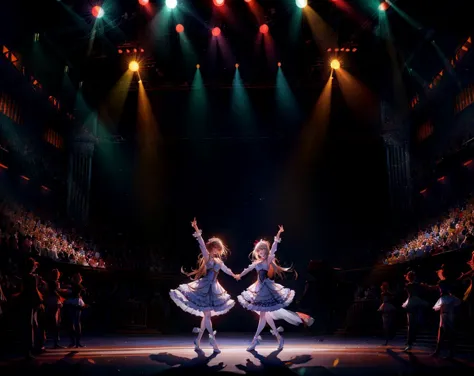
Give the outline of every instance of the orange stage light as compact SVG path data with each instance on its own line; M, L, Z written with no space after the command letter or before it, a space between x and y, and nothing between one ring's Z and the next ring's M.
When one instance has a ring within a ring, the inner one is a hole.
M334 59L330 62L330 67L335 70L336 70L340 69L341 65L339 61L340 60Z
M266 24L262 24L259 29L260 33L264 34L268 33L269 29L268 25Z

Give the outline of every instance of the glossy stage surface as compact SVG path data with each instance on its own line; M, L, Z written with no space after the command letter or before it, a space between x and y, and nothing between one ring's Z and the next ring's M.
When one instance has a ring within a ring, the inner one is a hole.
M453 360L429 357L432 348L414 348L410 354L403 353L403 343L397 343L387 346L380 346L380 339L346 339L338 337L316 337L287 335L284 349L278 353L276 340L270 335L264 335L263 341L252 354L246 350L252 335L218 333L217 338L222 352L214 355L207 341L202 341L202 352L194 351L191 336L112 336L84 338L85 348L49 350L35 359L27 361L17 357L2 357L0 368L0 375L62 375L67 376L82 375L172 375L243 374L280 374L306 376L317 375L447 375L474 375L472 367L474 363L472 356L461 354Z

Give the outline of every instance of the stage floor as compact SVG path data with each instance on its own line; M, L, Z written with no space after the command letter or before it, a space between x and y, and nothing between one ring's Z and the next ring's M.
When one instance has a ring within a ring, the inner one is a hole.
M172 374L201 375L214 373L255 374L295 374L301 376L322 375L438 375L453 371L457 375L472 374L473 359L464 354L452 361L430 357L431 348L415 348L410 355L402 352L402 343L397 343L391 346L380 346L380 339L346 339L334 337L329 338L289 335L285 337L285 348L280 352L275 351L277 346L275 339L269 335L265 336L261 345L252 353L245 351L252 335L218 333L217 337L222 353L215 355L207 342L203 340L203 351L199 353L193 350L192 337L152 336L143 337L135 336L109 336L84 339L85 348L79 349L49 350L32 361L26 361L20 358L3 359L0 363L0 374L5 376L21 374L50 375L60 374L68 376L79 375L161 375Z

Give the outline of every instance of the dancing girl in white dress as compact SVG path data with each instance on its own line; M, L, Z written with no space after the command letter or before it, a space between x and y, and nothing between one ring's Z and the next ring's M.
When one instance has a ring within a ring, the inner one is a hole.
M294 298L295 292L292 290L274 282L271 278L273 274L282 276L284 272L288 272L292 270L291 268L284 268L279 265L275 255L278 245L281 241L281 235L284 231L283 226L279 226L279 230L271 247L268 241L261 240L257 242L251 254L252 264L239 275L235 276L239 279L254 269L257 271L257 281L249 287L238 296L239 303L246 309L259 313L259 323L254 338L247 350L252 352L261 341L260 334L267 324L272 328L271 333L275 336L278 341L278 350L283 349L284 343L283 336L279 333L284 330L280 326L277 330L274 320L282 319L294 325L304 324L308 326L312 325L314 321L310 316L301 313L289 311L284 308L291 304Z
M202 317L200 328L194 328L193 332L198 334L194 342L196 351L200 349L200 342L205 331L208 331L211 345L216 353L220 353L215 337L215 333L212 326L211 317L227 313L236 303L219 283L217 279L220 270L234 278L238 277L222 262L228 251L221 239L215 237L210 238L206 244L202 237L202 232L197 225L196 218L191 224L195 231L193 235L198 241L201 250L201 254L198 258L198 268L188 273L182 272L191 278L192 282L180 285L178 288L170 291L170 297L178 306L186 312Z

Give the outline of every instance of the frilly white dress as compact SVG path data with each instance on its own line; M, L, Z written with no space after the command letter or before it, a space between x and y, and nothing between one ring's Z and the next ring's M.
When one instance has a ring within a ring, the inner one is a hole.
M390 313L395 311L396 310L395 306L391 303L392 295L390 294L383 294L382 301L382 303L378 309L379 312L386 313Z
M408 312L415 312L421 309L427 308L430 305L426 301L422 299L418 296L420 292L421 288L420 284L416 282L410 282L412 283L407 283L405 288L408 294L408 299L401 305Z
M461 304L461 300L453 295L449 294L450 295L444 295L440 297L433 307L434 311L439 311L440 315L440 321L439 326L448 329L454 328L455 314L455 308Z
M200 317L204 316L203 311L210 311L212 316L222 315L228 312L236 303L219 283L217 279L220 270L229 275L232 275L232 271L219 259L210 257L203 239L200 232L193 235L198 241L203 257L207 260L206 267L207 271L206 275L199 279L186 284L182 284L176 289L170 290L169 294L174 303L184 311Z
M294 312L284 309L292 303L295 295L294 291L279 284L268 278L269 265L268 260L273 259L280 239L275 238L272 248L266 261L257 261L248 266L241 274L246 274L250 271L255 269L257 272L257 281L250 286L237 297L239 302L245 309L257 312L266 312L275 320L283 319L293 325L298 325L303 323L309 326L314 323L314 319L307 315L298 312Z

